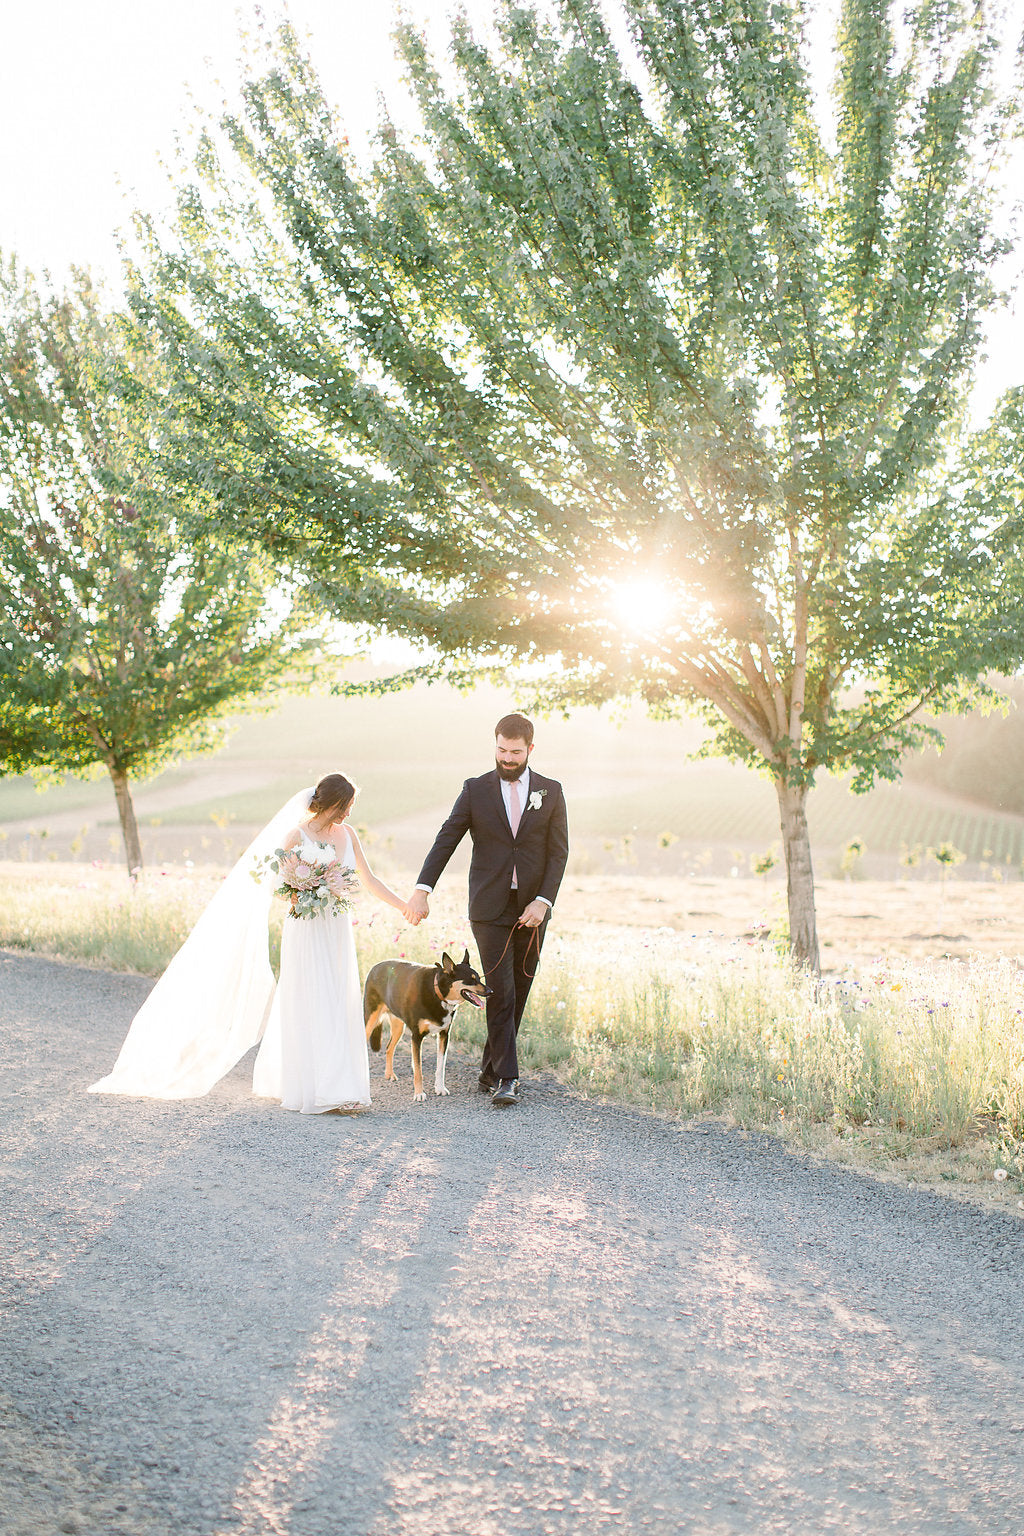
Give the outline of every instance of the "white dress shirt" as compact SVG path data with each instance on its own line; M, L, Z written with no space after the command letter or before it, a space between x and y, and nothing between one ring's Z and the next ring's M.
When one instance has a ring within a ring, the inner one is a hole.
M505 810L511 828L511 797L512 781L519 785L520 802L520 818L526 812L530 791L530 769L528 764L517 781L500 780L500 786ZM417 884L416 889L430 893L433 887L423 884ZM552 904L548 899L539 895L536 899L542 902L547 907L551 908Z
M528 764L519 779L514 782L519 786L520 804L520 818L525 811L529 799L530 770ZM511 826L511 803L512 781L501 779L500 784L505 809Z

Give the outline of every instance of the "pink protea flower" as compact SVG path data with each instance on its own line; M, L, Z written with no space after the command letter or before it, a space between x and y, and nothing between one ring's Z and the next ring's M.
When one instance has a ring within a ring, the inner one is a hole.
M343 865L338 861L333 861L323 869L323 882L334 895L341 897L351 894L356 888L358 884L358 878L355 871L349 867Z
M253 879L262 880L267 872L277 875L278 883L273 894L289 903L291 917L308 919L348 912L351 906L350 894L359 886L356 872L335 860L322 864L305 859L294 851L277 849L274 853L257 859L251 872Z
M310 889L321 883L323 871L295 853L289 852L279 856L280 878L289 886L297 890Z

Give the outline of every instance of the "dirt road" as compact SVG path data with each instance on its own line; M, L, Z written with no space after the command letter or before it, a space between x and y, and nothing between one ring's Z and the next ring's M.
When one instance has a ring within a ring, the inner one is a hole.
M1024 1229L1014 1221L792 1158L769 1139L673 1123L575 1098L553 1084L530 1085L520 1108L500 1113L478 1094L468 1065L455 1071L453 1097L414 1106L409 1078L387 1093L374 1060L374 1110L360 1118L292 1116L251 1097L241 1068L205 1100L176 1104L87 1097L84 1086L108 1068L147 981L0 955L4 1124L0 1528L6 1536L265 1536L572 1536L635 1531L694 1536L940 1533L1019 1536L1024 1495L1024 1315L1020 1306Z

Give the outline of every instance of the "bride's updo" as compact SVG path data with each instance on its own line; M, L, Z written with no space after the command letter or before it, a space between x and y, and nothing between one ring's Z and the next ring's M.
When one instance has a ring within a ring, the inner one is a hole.
M337 820L350 808L358 788L341 773L332 773L323 777L317 785L309 805L309 815L314 819L331 815Z

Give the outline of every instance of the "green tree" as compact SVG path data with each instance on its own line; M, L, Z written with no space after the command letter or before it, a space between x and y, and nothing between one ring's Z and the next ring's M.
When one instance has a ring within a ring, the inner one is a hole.
M794 955L813 967L819 960L805 801L818 772L852 770L855 789L897 774L902 753L929 735L920 708L955 709L989 668L1011 669L1021 654L1019 507L997 508L961 421L1001 243L993 232L995 172L1010 113L990 87L996 46L980 7L955 0L913 0L898 36L887 0L844 0L829 138L821 130L802 48L805 7L794 0L624 0L636 58L618 57L595 0L554 0L551 19L505 0L491 51L458 19L444 72L410 27L398 37L423 128L417 140L383 123L371 171L360 170L304 53L286 28L265 44L246 80L242 109L205 134L170 235L149 227L153 263L137 276L136 314L160 330L176 375L169 471L206 494L206 515L308 569L334 613L429 641L449 672L480 659L547 670L539 702L561 708L636 692L658 713L700 709L715 727L712 748L770 774L778 794Z
M129 870L134 877L143 859L130 785L178 755L220 745L225 713L294 674L308 620L281 595L272 602L274 573L264 555L243 554L212 532L198 541L181 536L178 508L155 491L151 460L155 424L128 403L133 379L143 400L153 394L155 363L143 351L126 349L84 277L72 296L45 298L10 260L0 274L0 771L73 772L107 769L115 792Z

